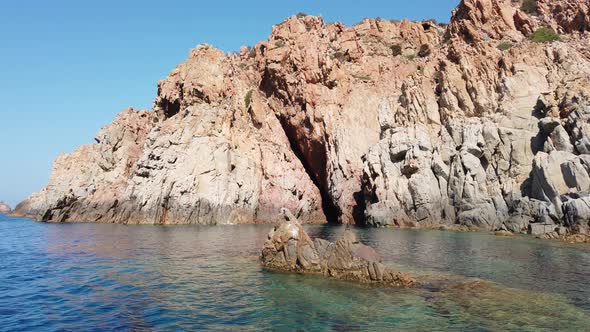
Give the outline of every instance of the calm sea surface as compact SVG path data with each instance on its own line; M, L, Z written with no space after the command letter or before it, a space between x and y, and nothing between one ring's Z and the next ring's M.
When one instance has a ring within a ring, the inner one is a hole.
M0 215L0 331L150 331L207 330L236 331L376 331L399 330L524 331L555 330L590 331L590 246L538 240L525 237L503 238L481 233L463 233L386 229L355 229L362 241L376 247L388 265L417 275L428 286L418 289L376 288L306 276L271 273L261 269L257 257L270 227L266 225L220 226L133 226L102 224L47 224ZM336 226L305 226L311 235L335 240L344 229Z

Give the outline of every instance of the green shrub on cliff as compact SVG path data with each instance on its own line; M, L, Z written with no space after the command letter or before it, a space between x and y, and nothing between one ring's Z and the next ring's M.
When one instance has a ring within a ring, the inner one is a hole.
M414 60L416 58L416 54L414 53L410 53L412 54L408 54L404 56L406 59L410 60Z
M552 28L548 27L541 27L534 32L530 38L532 42L540 43L551 42L560 40L560 38L559 34L555 32Z
M332 59L336 59L343 63L346 62L350 61L350 57L347 52L340 51L336 51L331 55Z
M249 109L251 104L253 91L251 90L249 90L244 99L245 105L247 110Z
M248 58L254 58L256 55L256 49L253 47L249 46L248 49L249 50L248 53Z
M538 7L537 0L523 0L521 6L521 10L526 13L530 15L534 15L538 13Z
M364 81L372 81L371 77L367 76L368 75L358 74L352 74L352 77L359 80Z
M431 54L431 50L429 45L427 44L423 44L422 46L421 44L418 54L419 57L426 57L430 55Z
M391 49L393 56L398 56L402 54L402 48L400 44L396 44L391 46Z
M504 51L508 50L513 47L512 43L508 42L504 41L506 42L501 42L497 47L499 50Z

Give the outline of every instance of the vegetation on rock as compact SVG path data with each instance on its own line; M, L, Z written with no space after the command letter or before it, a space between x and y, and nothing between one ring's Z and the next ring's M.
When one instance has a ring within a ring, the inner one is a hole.
M340 61L341 62L346 62L350 60L350 58L346 52L341 51L337 51L332 54L332 59L336 59Z
M538 7L537 0L523 0L521 6L521 10L526 13L532 15L539 13L538 12Z
M352 74L352 78L353 77L360 80L365 81L371 81L371 78L370 77L366 75Z
M502 42L496 47L500 50L505 51L511 49L513 46L513 44L509 42Z
M400 44L396 44L391 46L391 49L393 56L398 56L402 54L402 48Z
M245 104L247 111L250 107L252 98L253 90L249 90L244 99Z
M253 47L249 47L248 55L248 59L249 57L250 59L255 57L256 55L256 49Z
M548 27L542 27L538 29L531 35L530 40L533 42L540 43L551 42L560 40L560 38L559 34L555 32L552 28Z
M426 57L430 55L432 51L431 50L429 45L427 44L422 44L418 53L418 56L421 57Z

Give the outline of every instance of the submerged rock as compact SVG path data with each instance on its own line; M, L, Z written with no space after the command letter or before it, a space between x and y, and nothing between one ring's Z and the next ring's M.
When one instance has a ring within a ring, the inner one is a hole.
M263 266L270 270L308 274L317 274L336 279L364 283L403 287L414 287L417 283L413 278L403 273L393 271L382 264L380 256L374 249L359 242L356 236L352 231L348 230L334 243L323 239L311 239L296 218L288 210L283 209L285 221L271 230L263 248L261 258Z
M566 235L561 237L560 239L567 242L572 243L590 243L590 235L582 234L569 234L571 235Z
M501 231L496 231L494 234L497 236L502 236L507 237L515 235L512 232L504 230L499 230Z

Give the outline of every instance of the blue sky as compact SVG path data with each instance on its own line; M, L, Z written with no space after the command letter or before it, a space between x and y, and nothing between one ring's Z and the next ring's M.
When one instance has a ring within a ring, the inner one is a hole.
M306 1L272 1L268 0L234 1L221 0L205 2L197 1L170 1L134 0L130 1L30 0L1 0L0 5L0 200L5 200L13 206L31 193L43 188L49 176L53 159L61 152L70 152L78 145L92 142L95 133L125 107L150 108L156 93L156 83L187 57L189 50L200 43L209 43L225 51L236 51L243 45L252 45L268 36L272 25L299 12L323 16L327 22L340 21L348 25L356 23L366 17L380 17L390 19L408 18L414 20L433 18L446 23L459 0Z

